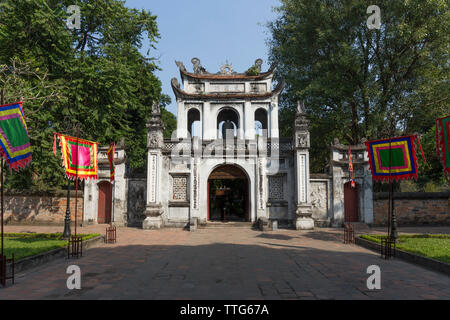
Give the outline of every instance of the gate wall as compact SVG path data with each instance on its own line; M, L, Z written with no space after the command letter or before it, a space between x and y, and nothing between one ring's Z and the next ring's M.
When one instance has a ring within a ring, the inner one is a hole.
M332 208L331 225L334 227L341 227L344 222L344 184L350 180L348 168L349 161L348 156L348 152L349 146L340 144L337 138L331 146L331 158L329 166L332 182L332 190L331 194L332 202ZM362 144L350 146L351 148L355 180L359 187L358 192L358 201L359 221L368 224L373 224L373 185L370 171L368 154L364 142Z

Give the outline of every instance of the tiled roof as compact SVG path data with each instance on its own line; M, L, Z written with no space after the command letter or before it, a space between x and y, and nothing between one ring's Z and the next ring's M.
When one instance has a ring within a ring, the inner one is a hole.
M260 73L257 75L248 75L244 73L228 74L212 74L208 73L204 74L190 73L180 68L180 73L182 78L186 77L196 79L220 80L253 80L253 81L265 79L273 75L275 69L270 69L266 72Z
M171 83L173 91L176 97L183 98L189 100L201 100L224 99L228 100L233 99L264 99L269 98L280 93L283 89L285 85L284 81L281 81L274 90L270 92L258 93L188 93L181 89L177 79L173 77Z

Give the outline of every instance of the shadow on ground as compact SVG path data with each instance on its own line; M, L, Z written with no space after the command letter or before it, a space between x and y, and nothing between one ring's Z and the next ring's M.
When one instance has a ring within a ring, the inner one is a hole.
M334 243L319 247L311 245L318 233L310 232L302 235L307 243L297 240L287 243L292 237L274 234L262 234L256 237L253 244L212 243L203 245L119 245L88 249L82 258L75 260L60 259L32 271L18 278L15 285L0 290L2 299L206 299L220 300L228 299L407 299L450 299L450 279L443 275L397 260L384 260L370 252ZM67 277L66 268L73 263L81 268L82 290L68 290L66 286ZM371 265L378 265L382 272L382 290L368 290L366 283L368 277L367 268ZM324 235L320 234L321 241Z

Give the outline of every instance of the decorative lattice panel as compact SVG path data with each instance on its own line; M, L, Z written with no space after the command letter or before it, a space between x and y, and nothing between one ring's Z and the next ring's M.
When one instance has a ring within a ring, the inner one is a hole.
M284 200L283 187L283 176L269 176L269 200L276 200L281 201L279 200Z
M173 179L173 200L184 201L188 200L187 199L187 176L174 176Z

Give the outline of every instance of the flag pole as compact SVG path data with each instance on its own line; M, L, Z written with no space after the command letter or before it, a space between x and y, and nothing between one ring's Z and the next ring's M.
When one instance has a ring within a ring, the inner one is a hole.
M113 184L112 201L112 217L110 225L112 228L112 223L114 220L114 215L115 199L115 178L114 176Z
M77 198L78 190L78 166L79 160L78 147L79 129L79 124L77 124L76 127L76 157L77 161L76 170L76 177L75 182L76 186L75 201L75 228L74 233L75 231L75 238L77 235L77 202L78 196Z
M3 260L4 250L4 190L3 171L3 167L4 161L2 156L1 159L1 186L1 256ZM1 105L4 105L4 88L2 88L1 91ZM2 267L3 269L3 264Z
M114 221L115 215L115 142L113 142L113 146L112 153L113 151L112 157L113 161L112 165L113 171L113 182L112 207L112 211L111 226L112 228L112 222Z
M394 209L394 198L393 185L391 177L391 170L392 162L391 164L392 159L391 152L392 148L391 147L392 134L394 125L393 122L393 118L391 118L391 123L389 131L389 183L390 187L389 194L390 194L389 201L390 201L389 208L390 211L389 216L389 229L390 229L389 233L389 237L391 241L397 242L398 235L397 232L397 227L395 214Z
M389 131L389 188L388 207L388 238L392 238L391 228L392 210L392 203L393 193L391 177L391 146L392 130L392 126L390 126Z

